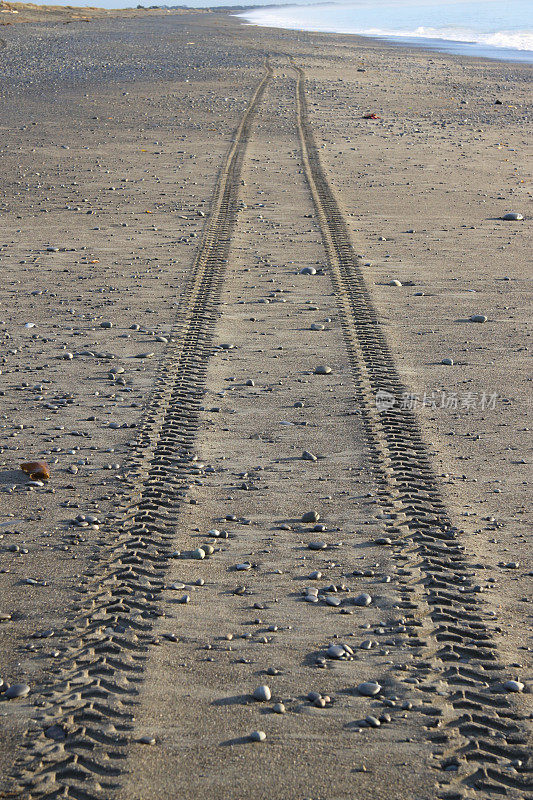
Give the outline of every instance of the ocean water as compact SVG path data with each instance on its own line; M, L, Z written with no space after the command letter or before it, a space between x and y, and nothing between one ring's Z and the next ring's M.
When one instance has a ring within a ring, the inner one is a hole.
M296 30L330 32L370 36L405 45L417 45L447 52L500 59L533 63L533 0L453 0L446 2L435 0L354 0L344 3L294 4L283 6L256 7L236 15L253 24Z

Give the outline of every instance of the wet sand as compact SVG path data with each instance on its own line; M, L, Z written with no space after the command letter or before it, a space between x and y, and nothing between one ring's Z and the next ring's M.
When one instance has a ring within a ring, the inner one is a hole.
M191 798L206 790L215 798L344 798L527 797L525 768L531 643L530 434L528 247L530 243L530 145L527 134L529 67L405 49L350 37L249 28L222 13L152 15L6 27L2 32L2 218L0 324L4 342L0 379L3 421L0 533L2 673L5 682L30 686L29 696L1 702L0 762L5 796ZM33 458L46 458L53 477L43 486L32 485L18 465ZM375 387L392 385L398 419L375 410ZM379 681L377 699L362 697L355 688L364 681ZM268 683L273 700L256 703L250 693ZM351 647L340 660L326 655L332 641ZM520 694L503 690L509 678L525 683ZM200 560L192 552L209 542L215 552ZM300 519L314 509L323 531ZM310 691L331 698L322 707L307 698ZM367 608L351 602L363 592L372 598ZM318 590L319 602L305 601L306 586ZM525 221L502 221L508 211L520 211ZM255 729L267 733L264 743L247 739Z

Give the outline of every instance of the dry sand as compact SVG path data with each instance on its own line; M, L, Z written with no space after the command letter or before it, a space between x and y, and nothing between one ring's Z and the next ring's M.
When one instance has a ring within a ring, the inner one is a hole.
M226 800L252 796L277 800L369 798L527 798L531 602L530 419L528 252L531 208L527 103L531 70L528 66L410 50L350 37L251 28L219 13L153 13L82 22L34 22L2 31L2 154L0 331L4 340L0 379L3 424L0 529L2 679L30 686L29 696L0 702L2 797L196 798L201 792ZM392 420L375 410L374 389L396 379L397 410L404 390L416 396ZM22 460L46 458L53 477L43 486L33 486L18 468ZM320 155L315 160L296 86L302 68L310 123ZM325 654L332 641L349 645L355 655L338 660ZM378 698L362 697L355 688L363 681L379 681ZM258 703L250 695L262 683L271 687L272 700ZM321 532L299 519L310 510L320 513ZM209 542L216 552L201 561L191 551ZM318 604L303 600L306 586L321 590ZM509 678L525 683L520 694L502 689ZM322 709L308 699L309 691L331 698ZM363 591L373 598L368 607L351 603ZM523 213L521 223L501 220L509 210ZM249 742L257 729L266 732L265 742ZM483 325L468 321L473 313L488 317ZM318 539L327 549L308 549Z

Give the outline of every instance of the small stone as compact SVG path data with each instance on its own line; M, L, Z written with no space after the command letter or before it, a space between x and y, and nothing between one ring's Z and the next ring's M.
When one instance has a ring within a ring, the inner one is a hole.
M322 541L313 541L308 544L308 548L311 550L325 550L327 547L327 543L326 543Z
M522 692L524 688L524 684L517 680L509 680L504 682L503 688L510 692Z
M301 522L306 523L316 523L320 519L320 515L315 511L311 511L303 514L301 518Z
M244 562L236 565L235 568L238 571L247 571L251 569L252 569L252 564L249 562Z
M317 461L317 457L312 453L310 451L304 450L302 454L302 460L306 460L310 461L315 462Z
M311 330L316 331L323 331L325 327L324 325L317 323L312 323L310 327Z
M372 681L368 682L364 682L358 685L357 688L358 693L364 696L371 697L376 695L380 692L382 687L379 683Z
M519 221L524 219L523 215L521 213L517 212L510 212L505 214L502 218L503 220L510 221Z
M271 700L271 692L270 688L266 685L259 685L253 692L253 697L256 701L260 701L262 702Z
M26 684L12 684L6 691L4 695L7 699L14 699L18 698L25 697L30 693L30 687Z
M327 655L332 658L339 659L343 658L346 654L345 648L341 645L330 645L327 651Z
M469 321L477 323L482 323L486 322L488 318L484 315L479 314L475 314L470 316Z
M156 743L156 739L154 736L148 735L144 735L138 739L138 742L143 744L150 745L155 745Z
M262 742L266 740L266 733L263 731L258 731L253 731L250 735L250 740L256 742Z
M454 363L453 359L449 358L444 358L441 360L441 364L450 366L454 365Z
M109 329L113 327L113 323L109 321L105 321L100 323L100 327L105 329Z
M201 548L197 548L191 552L191 558L199 560L203 560L204 559L206 555L205 551Z
M317 271L314 267L305 267L301 269L299 274L306 275L316 275Z
M394 279L389 282L389 286L400 287L402 286L402 284L399 280L395 279Z
M370 715L366 717L365 716L365 721L368 726L371 727L375 728L380 727L381 723L380 722L376 717Z
M363 606L369 606L372 602L372 597L366 593L362 593L356 597L352 601L354 605Z
M314 373L318 375L323 375L330 374L332 371L331 367L324 365L320 365L315 368Z
M276 713L280 714L284 714L286 713L286 709L283 703L279 702L274 705L273 710Z

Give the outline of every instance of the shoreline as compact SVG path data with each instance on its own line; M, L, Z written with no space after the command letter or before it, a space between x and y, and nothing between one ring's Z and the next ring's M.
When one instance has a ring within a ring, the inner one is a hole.
M244 20L246 24L254 26L281 30L347 36L354 36L393 45L404 48L419 48L427 52L436 52L469 57L524 64L533 65L533 50L516 50L509 48L501 48L480 43L440 38L386 35L374 35L338 30L327 30L317 27L300 27L296 24L275 26L266 21L262 22L247 18L246 14L265 8L275 9L279 6L253 6L239 13L231 12L232 16Z
M30 686L29 696L1 702L0 791L57 791L71 780L77 791L114 798L194 798L207 790L214 800L295 800L303 796L428 797L467 786L475 799L493 791L471 784L485 740L463 760L471 738L457 696L464 689L489 700L480 712L490 727L496 699L510 704L520 727L528 700L531 642L527 600L533 563L527 532L529 525L531 391L527 376L531 297L524 268L530 247L531 193L528 182L529 68L522 64L403 48L361 37L251 27L223 12L118 15L64 25L35 22L3 28L4 116L0 137L3 163L0 327L5 343L0 382L4 418L1 457L0 574L4 681ZM378 364L381 340L403 386L413 397L413 439L398 467L391 433L381 430L364 382ZM458 534L446 555L447 537L420 545L412 518L435 492ZM351 242L357 269L340 286L330 241L339 235L330 194ZM447 609L476 610L471 642L459 644L466 616L450 625L431 616L441 593ZM18 465L32 458L46 458L53 478L42 486L31 484ZM346 298L363 281L355 300L373 311L370 348ZM506 738L498 738L502 752L491 771L513 797ZM412 474L405 497L397 486L413 465L432 490L421 500ZM376 679L385 690L375 701L357 694L355 686ZM501 669L478 669L476 635ZM327 656L331 641L352 643L354 660ZM264 682L272 688L273 703L252 701L251 691ZM496 687L503 678L527 684L514 698ZM315 531L300 518L314 508L325 528ZM330 195L317 206L318 162ZM305 602L301 591L310 585L331 601ZM77 771L61 765L65 749L80 754ZM246 735L265 729L266 741L250 745ZM331 699L322 706L306 699L312 690ZM215 550L202 559L189 554L208 544ZM427 574L438 547L443 566ZM368 606L351 602L363 591L372 597ZM522 222L503 221L509 211L522 212ZM375 728L364 718L391 715ZM443 768L446 758L457 759L458 771ZM308 546L323 536L325 550ZM446 653L465 651L453 664Z

